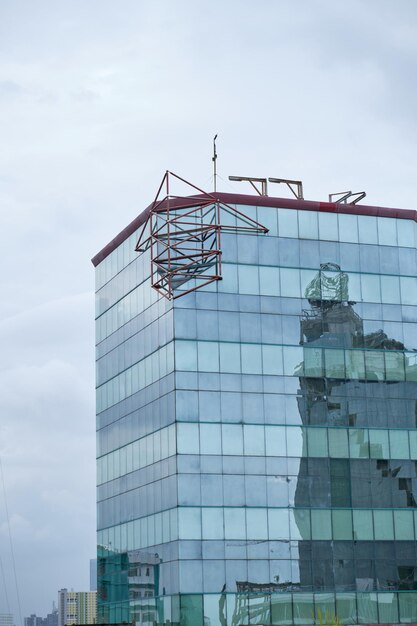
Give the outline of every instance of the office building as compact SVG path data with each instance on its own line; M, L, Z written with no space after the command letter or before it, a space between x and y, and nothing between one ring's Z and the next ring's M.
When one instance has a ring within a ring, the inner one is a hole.
M58 591L58 626L69 626L75 624L79 625L96 623L96 618L97 596L96 592L85 592L69 591L65 588Z
M98 571L98 622L187 626L216 626L313 624L336 616L342 624L382 624L417 623L417 469L417 273L416 212L345 203L193 191L188 195L175 195L168 189L95 257L97 284Z

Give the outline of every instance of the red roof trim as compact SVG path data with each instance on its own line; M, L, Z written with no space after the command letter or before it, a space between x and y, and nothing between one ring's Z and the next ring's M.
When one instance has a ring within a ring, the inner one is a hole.
M363 205L354 205L281 198L216 192L212 192L211 195L220 201L229 204L234 204L293 209L324 212L374 216L413 220L417 222L417 211L408 209L388 208ZM153 203L152 203L98 253L92 258L92 262L95 267L100 263L144 223L147 219ZM194 200L207 200L207 195L200 194L186 198L170 199L170 207L186 207L195 205Z

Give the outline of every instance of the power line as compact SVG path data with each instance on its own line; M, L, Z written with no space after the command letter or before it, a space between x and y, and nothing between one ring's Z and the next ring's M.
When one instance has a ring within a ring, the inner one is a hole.
M0 470L2 478L3 493L8 530L10 549L12 558L12 562L14 577L16 592L18 606L19 620L20 626L23 624L22 619L21 607L19 589L17 579L15 560L11 530L10 521L7 502L5 480L3 468L1 458L0 459Z
M2 559L0 555L0 567L2 576L4 592L6 603L7 608L7 612L10 614L11 613L10 609L10 605L8 595L6 583L5 574Z

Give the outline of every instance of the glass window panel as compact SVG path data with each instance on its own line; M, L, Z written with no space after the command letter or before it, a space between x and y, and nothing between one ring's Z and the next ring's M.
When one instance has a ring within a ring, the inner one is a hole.
M310 348L305 346L304 351L304 368L305 376L310 377L319 377L323 376L324 372L323 355L323 349L315 347Z
M197 371L197 347L196 342L192 341L176 341L175 360L176 358L176 369L186 371Z
M416 461L417 457L417 431L409 431L409 435L410 453L410 458Z
M267 345L262 345L262 358L263 374L268 375L283 375L283 355L281 346Z
M349 510L332 510L333 534L333 540L353 540L353 535L352 512Z
M311 540L311 511L308 509L294 508L296 509L290 509L290 534L292 540Z
M338 241L338 224L337 215L326 213L318 212L319 232L319 238L322 240L334 241Z
M303 457L303 435L301 427L291 426L287 426L287 455L290 457Z
M297 593L296 600L293 605L294 619L294 624L299 625L314 624L314 602L312 593Z
M242 366L242 373L247 374L262 374L262 355L261 346L254 344L241 344Z
M417 623L417 594L414 592L404 592L398 594L399 602L400 622L411 623Z
M367 429L355 429L351 428L348 432L349 436L349 442L350 456L353 458L369 458L369 435Z
M266 456L279 456L286 457L286 440L285 433L286 435L286 430L284 426L265 426L266 452Z
M338 218L339 220L339 225L340 241L346 242L357 243L358 241L358 221L356 215L339 214Z
M355 593L344 593L342 594L336 594L336 614L339 619L341 624L353 624L357 623L356 595Z
M381 350L366 350L365 353L365 357L366 379L374 381L380 381L385 379L385 365L384 352Z
M291 594L283 593L278 593L276 594L271 594L271 623L275 625L280 626L290 625L293 623L292 612L292 599Z
M257 266L243 265L238 265L239 289L239 293L243 294L254 295L259 295L259 274Z
M414 540L414 532L413 511L403 511L395 510L394 513L395 539L398 540Z
M394 304L400 304L400 281L398 276L381 275L381 298L383 303Z
M386 380L390 381L394 380L398 381L405 380L404 359L404 353L400 352L386 350L384 354L385 358Z
M223 514L223 508L210 507L212 508L202 508L202 539L224 539Z
M389 446L389 439L387 430L377 429L369 429L370 458L381 459L390 459Z
M289 518L289 509L268 509L268 515L269 537L271 541L283 539L287 541L290 537Z
M372 511L366 510L353 510L353 524L354 540L373 540L373 524Z
M361 350L346 350L345 352L347 361L346 368L346 378L361 379L365 378L365 353Z
M331 510L327 510L313 509L311 512L311 517L312 539L315 540L332 540Z
M317 213L313 211L302 211L302 210L298 212L299 233L299 237L303 239L318 239L318 224Z
M315 607L316 623L323 623L327 625L330 621L331 624L335 615L335 597L333 593L315 593L314 595ZM321 618L322 622L319 622Z
M203 595L199 593L191 594L180 594L180 607L181 621L184 626L192 626L203 623ZM193 567L194 563L192 561L184 562L184 563L180 570L182 589L188 584L193 585L197 579L200 583L199 586L202 590L202 583L201 576L195 567ZM201 568L201 564L195 564ZM188 592L189 588L185 587Z
M409 446L408 431L396 430L390 430L389 432L390 446L391 458L396 459L406 459L410 458Z
M266 509L246 509L247 529L247 539L255 539L264 540L268 539L267 511Z
M280 208L278 211L278 228L280 237L298 238L298 211L290 209L286 209Z
M240 373L241 369L240 362L240 345L231 343L220 343L220 371L227 373Z
M301 297L307 297L307 289L317 277L317 272L318 271L314 270L300 269L301 285Z
M209 372L219 372L219 344L214 342L207 342L197 342L198 350L198 371Z
M245 509L237 508L225 508L224 511L225 533L225 539L233 539L237 540L242 539L246 539L246 530L245 513Z
M377 218L373 216L368 216L362 215L358 217L359 242L367 244L378 244Z
M380 278L379 275L361 274L361 285L362 299L364 302L377 303L381 302Z
M221 428L220 424L200 424L200 454L215 454L220 455L222 450L221 443Z
M222 280L217 282L219 292L226 293L238 293L238 276L237 265L229 263L222 263Z
M356 273L347 273L348 277L348 295L349 301L358 302L362 301L362 292L361 285L360 274Z
M176 416L179 421L198 421L198 393L193 391L178 390L176 393Z
M259 207L258 205L257 209L258 221L263 225L269 230L269 236L278 236L278 213L276 209L269 207Z
M392 511L382 510L373 510L374 518L374 526L375 540L394 540L394 532Z
M265 455L265 440L264 425L244 425L244 447L246 455Z
M177 423L177 446L179 454L199 454L199 425L195 424Z
M243 425L232 425L224 424L221 426L222 430L222 439L223 455L243 455Z
M360 624L371 624L378 623L377 602L377 594L373 593L358 593L357 600L358 620Z
M378 227L378 239L379 245L396 246L397 244L397 233L396 224L397 220L393 218L377 217Z
M280 275L279 268L271 267L266 267L260 266L260 294L270 296L280 296Z
M417 278L411 277L400 277L401 301L402 305L417 305Z
M327 457L328 455L327 428L312 427L314 428L307 428L306 432L308 436L308 455L314 457Z
M398 245L404 247L409 247L413 248L416 246L415 235L416 226L415 221L409 220L397 219L397 225Z
M325 367L326 377L333 378L345 378L344 350L334 349L324 349L325 357Z
M348 434L347 429L343 428L331 428L328 430L329 444L329 453L330 457L335 458L348 458L349 454Z
M379 622L389 624L394 623L398 623L399 620L398 615L398 597L396 593L378 593L378 604Z
M284 297L292 297L299 298L301 294L300 289L300 274L299 270L295 269L281 268L280 273L281 295Z
M303 376L303 351L302 347L296 347L284 346L283 351L284 374L288 376Z
M178 520L179 526L178 530L179 534L179 539L201 539L201 509L196 507L194 508L186 508L180 507L178 510Z
M406 380L411 381L417 381L417 356L415 353L411 353L407 352L404 356L405 360L405 366Z

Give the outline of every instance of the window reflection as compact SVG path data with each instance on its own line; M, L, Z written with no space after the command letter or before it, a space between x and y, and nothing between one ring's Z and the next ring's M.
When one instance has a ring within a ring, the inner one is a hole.
M324 459L301 459L296 491L294 519L299 529L300 589L319 591L326 588L345 591L368 592L393 589L414 588L416 576L415 555L394 554L395 539L405 543L411 536L413 512L407 508L416 506L415 493L415 464L410 461L410 439L403 427L415 428L416 402L404 400L414 396L414 357L406 349L401 339L393 338L376 326L366 331L350 289L350 277L333 263L325 263L306 287L305 296L310 306L303 311L300 326L304 356L304 376L299 377L300 386L298 406L302 424L316 427L303 430L303 437L308 439L308 455ZM377 301L381 298L379 280L369 275L361 275L361 289L364 300ZM386 301L398 301L400 283L395 276L382 282L382 293ZM338 558L339 545L349 543L353 540L362 548L369 539L370 552L367 559L366 550L360 550L356 556ZM357 608L367 622L375 619L377 605L375 593L375 603L367 595ZM325 508L311 510L311 534L302 518L308 505ZM390 559L375 559L378 545L393 550ZM383 613L397 615L391 600ZM384 222L380 237L390 238ZM329 470L323 464L330 455ZM328 430L317 427L321 425L334 426ZM313 461L322 465L315 472ZM387 425L390 430L374 428ZM364 423L372 426L369 430L363 428ZM392 511L391 507L404 509ZM375 510L368 510L371 503Z

